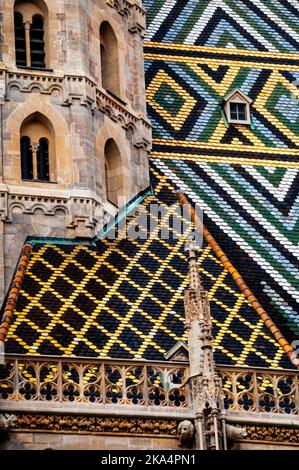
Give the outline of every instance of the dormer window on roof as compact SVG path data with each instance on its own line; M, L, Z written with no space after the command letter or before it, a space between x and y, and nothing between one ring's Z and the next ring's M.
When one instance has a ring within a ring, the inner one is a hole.
M244 124L249 125L251 124L250 107L252 100L247 96L239 89L235 89L229 93L224 99L224 109L226 116L228 124Z

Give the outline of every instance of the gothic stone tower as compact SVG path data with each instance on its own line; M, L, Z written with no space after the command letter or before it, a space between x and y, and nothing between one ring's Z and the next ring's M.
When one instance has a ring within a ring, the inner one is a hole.
M58 237L92 237L108 217L131 198L149 185L148 166L148 153L151 141L151 128L146 116L143 64L143 39L145 32L145 14L141 0L30 0L0 0L1 38L0 88L1 110L0 195L0 270L4 272L0 277L0 301L10 281L16 258L27 236Z

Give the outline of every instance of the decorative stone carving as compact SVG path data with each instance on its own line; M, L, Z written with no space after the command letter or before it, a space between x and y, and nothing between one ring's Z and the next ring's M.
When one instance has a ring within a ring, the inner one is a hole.
M113 8L122 16L128 19L128 30L132 33L136 33L140 34L143 39L146 31L146 12L142 6L142 2L137 0L133 1L123 0L106 0L107 5Z
M32 215L33 216L37 214L51 217L61 216L65 217L65 226L69 229L77 229L80 225L80 230L90 229L88 235L92 237L109 220L112 215L107 213L103 206L103 202L98 199L90 197L73 197L37 196L22 194L17 194L0 192L0 220L8 222L13 222L14 214Z
M68 432L79 432L92 434L113 432L114 433L142 434L168 436L177 436L178 421L173 419L169 420L165 419L161 420L157 419L139 418L120 418L78 415L63 415L19 414L17 417L16 429L21 430L43 431Z
M299 443L299 428L295 428L278 426L246 426L246 432L247 434L246 439L248 440L272 442L284 442L296 444Z
M285 413L289 416L298 415L299 411L298 400L298 381L297 372L268 370L262 373L255 370L244 370L244 368L222 368L220 372L225 387L223 391L226 408L230 411L264 413ZM239 383L242 383L242 390L239 389Z
M149 148L151 141L151 126L144 116L140 117L139 113L133 113L128 111L126 105L121 103L98 87L96 83L89 78L76 75L56 75L46 76L37 72L33 75L25 74L21 74L16 72L12 73L4 71L3 74L7 83L7 92L6 101L11 101L11 90L16 89L21 93L30 94L34 90L43 95L52 95L59 96L60 100L59 104L63 106L71 106L79 100L80 104L88 107L93 110L98 109L115 122L120 122L123 127L127 128L133 125L136 130L136 135L134 138L134 145Z
M188 420L184 420L179 424L178 429L179 436L180 440L180 444L182 447L186 447L190 446L194 433L194 426L192 422Z
M4 414L0 414L0 432L6 432L11 428L15 427L17 419L15 415Z
M189 269L190 283L188 288L185 293L185 306L186 326L188 333L188 340L190 364L190 382L193 400L194 413L196 417L195 421L196 433L196 448L202 450L217 450L226 447L225 437L222 432L223 424L223 406L221 392L221 380L216 372L214 362L212 340L212 330L209 301L207 292L204 291L199 275L196 262L195 245L194 241L190 240L186 248L189 253Z
M219 407L219 403L221 398L221 381L216 374L210 378L206 377L201 377L199 376L193 379L192 386L192 390L193 396L197 397L196 404L198 414L199 413L203 413L207 408L216 409Z
M61 404L65 403L90 407L96 404L98 409L107 405L131 406L133 411L135 406L153 407L163 410L166 406L168 409L189 408L189 388L186 384L187 378L187 366L183 364L178 366L170 364L162 367L153 363L149 365L132 363L124 363L120 364L116 361L99 364L98 360L83 363L78 360L74 362L65 358L61 361L54 360L42 361L38 358L29 358L20 362L16 360L8 361L1 371L0 390L0 400L10 402L14 401L19 411L29 401L40 402L51 404L51 411L58 410ZM50 375L51 379L45 382L43 378ZM18 377L18 387L14 386L16 377ZM32 374L28 377L28 368ZM167 414L167 410L162 412Z
M230 425L226 425L226 435L228 440L234 441L239 439L246 438L247 436L246 428L243 428Z

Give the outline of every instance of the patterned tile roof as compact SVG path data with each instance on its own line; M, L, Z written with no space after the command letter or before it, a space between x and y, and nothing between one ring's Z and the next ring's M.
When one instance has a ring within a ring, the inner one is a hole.
M219 48L232 48L261 51L297 52L299 44L298 21L298 2L290 0L271 0L271 2L263 0L200 0L148 0L144 0L144 5L147 10L148 18L148 27L147 40L166 43L181 43L191 45L198 45Z
M283 58L281 64L274 64L270 56L267 63L258 61L256 57L252 57L243 52L238 55L227 53L215 56L211 53L206 56L200 51L181 48L173 44L161 49L159 45L146 47L146 61L145 65L147 85L148 111L153 127L153 136L155 140L155 150L170 151L176 145L176 152L184 154L192 154L200 152L207 156L230 157L238 158L240 150L249 158L278 160L285 156L291 162L298 161L299 131L299 108L295 98L297 91L296 84L299 77L299 55L296 60ZM227 126L222 116L220 106L224 97L235 88L239 89L253 100L251 107L252 126Z
M21 354L83 356L157 360L163 359L168 350L180 340L186 340L184 324L183 292L188 283L188 265L184 251L184 239L180 236L175 237L175 231L171 228L168 240L158 238L159 230L168 226L169 214L176 214L175 197L168 179L157 171L153 171L157 197L148 197L144 203L146 210L151 202L163 202L169 208L147 240L116 239L99 241L97 246L40 243L34 244L30 262L23 282L14 317L8 336L6 351ZM230 275L223 267L212 252L210 246L204 244L199 257L199 267L205 288L209 291L213 320L214 341L217 363L228 364L290 368L290 363L282 348L277 344L264 324L238 289ZM192 224L186 224L186 238L193 229ZM133 215L131 222L138 216Z
M299 69L298 2L256 0L235 2L227 0L218 0L197 2L191 0L162 2L158 0L144 0L148 13L148 33L145 51L145 62L149 116L153 125L154 141L151 166L162 172L176 188L184 192L192 203L200 204L205 214L205 224L243 277L258 299L290 343L298 339L299 331L298 305L299 301L298 239L299 219L298 203L299 161L299 121L298 90ZM228 125L221 109L224 96L237 87L252 99L251 110L251 126Z
M296 341L299 333L298 301L298 235L299 123L298 90L299 71L297 2L289 0L243 0L236 2L228 0L197 1L193 0L144 0L148 13L148 33L145 51L145 63L149 117L153 125L154 141L151 164L157 200L167 203L171 213L174 200L171 189L180 189L204 210L206 225L288 341ZM8 338L8 351L24 354L47 354L126 358L163 359L166 352L179 340L185 340L182 293L187 284L187 264L183 248L184 240L160 240L155 232L146 240L103 240L95 246L64 244L35 243ZM291 367L288 359L207 245L203 245L199 265L205 288L210 292L217 363L272 367ZM238 88L252 99L250 126L228 126L221 111L222 100L233 88ZM143 206L147 208L154 198L148 197ZM166 221L162 220L159 227L166 226Z
M191 199L203 208L205 215L205 223L217 240L221 240L221 245L245 278L247 282L275 322L282 326L283 331L290 341L296 340L299 333L298 306L298 294L299 282L297 257L298 253L298 205L298 170L292 170L238 165L218 164L210 164L188 161L155 159L151 163L163 171L177 187L187 193Z

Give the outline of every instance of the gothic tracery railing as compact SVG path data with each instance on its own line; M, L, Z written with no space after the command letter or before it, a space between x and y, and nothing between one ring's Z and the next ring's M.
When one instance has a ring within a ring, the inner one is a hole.
M13 402L18 402L18 408L34 402L39 402L41 406L59 406L75 404L104 410L108 407L123 406L153 411L167 407L170 414L180 412L192 416L193 412L189 388L187 382L189 372L188 363L149 363L133 361L114 361L90 359L23 357L8 355L6 365L0 365L0 400L3 407L13 408ZM272 413L299 418L299 376L297 372L285 370L255 369L222 366L217 368L222 378L225 408L229 412L245 415L252 414L266 415Z
M278 370L280 371L260 369L248 369L231 367L220 369L223 387L225 408L230 411L240 411L260 413L274 413L294 415L299 415L299 377L297 372Z
M182 364L150 364L130 362L89 360L76 360L43 358L23 358L9 357L5 365L0 366L0 401L29 401L69 403L82 403L110 405L138 405L146 407L160 407L187 408L189 404L189 393L188 386L183 384L187 381L188 367Z

